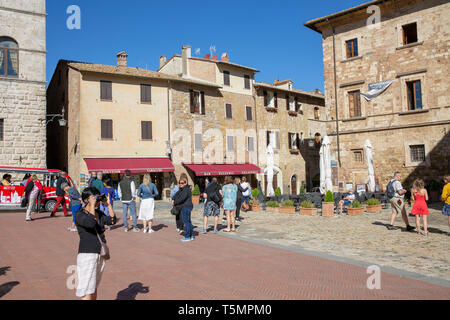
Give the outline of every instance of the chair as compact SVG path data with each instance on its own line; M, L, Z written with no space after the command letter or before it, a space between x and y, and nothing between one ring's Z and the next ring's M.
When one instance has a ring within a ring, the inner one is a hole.
M311 202L314 202L316 207L317 208L321 208L322 204L322 196L320 195L314 195L313 197L313 201Z

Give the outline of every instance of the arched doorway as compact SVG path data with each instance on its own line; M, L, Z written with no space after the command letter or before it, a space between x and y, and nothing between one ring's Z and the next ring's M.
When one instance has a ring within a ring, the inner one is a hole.
M292 195L296 195L298 194L297 185L297 176L295 175L294 174L291 178L291 193Z

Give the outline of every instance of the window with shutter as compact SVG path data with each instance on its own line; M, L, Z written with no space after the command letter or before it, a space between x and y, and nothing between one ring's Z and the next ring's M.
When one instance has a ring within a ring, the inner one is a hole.
M253 120L252 117L252 107L248 106L246 106L246 115L247 121L251 121Z
M278 108L278 95L275 91L274 96L274 104L275 108Z
M290 111L290 99L288 95L287 94L285 98L286 100L286 107L287 111Z
M112 129L113 122L112 120L108 120L102 119L101 122L101 138L107 140L113 139L113 127Z
M232 105L230 104L226 104L226 118L228 119L232 119Z
M263 92L264 98L264 106L267 107L268 105L268 92L266 91Z
M230 86L230 72L228 71L223 71L224 79L224 85L229 86Z
M112 82L108 81L101 81L101 100L110 101L112 101Z
M194 99L194 91L192 90L190 90L190 113L194 113L195 112Z
M298 150L300 149L300 145L301 139L300 134L297 133L296 136L296 146Z
M288 143L289 149L293 149L292 146L292 135L289 131L288 136Z
M347 59L358 56L358 43L357 39L354 39L346 41Z
M142 140L152 140L152 122L150 121L141 121L141 136Z
M349 99L349 112L350 118L355 117L361 117L361 107L360 92L358 89L357 91L353 91L348 93Z
M408 110L411 110L422 109L422 99L421 84L421 80L416 80L418 81L414 81L406 82L407 92Z
M402 26L403 36L403 45L405 45L418 42L417 27L417 23L412 23L410 24L404 25Z
M248 75L244 75L244 85L245 89L250 89L250 76Z
M275 133L275 149L279 150L280 148L280 144L279 133L277 130Z
M141 84L141 103L151 103L151 85L143 84Z
M195 134L195 151L202 151L202 134Z
M270 133L271 133L270 131L266 131L266 146L269 146L270 142Z
M254 150L254 138L252 137L248 137L248 150L249 152L253 152Z
M234 137L232 136L227 136L227 150L230 151L234 151Z
M3 141L4 139L4 119L0 119L0 141Z
M201 94L201 114L204 115L206 114L206 110L205 97L205 93L203 92L199 93Z

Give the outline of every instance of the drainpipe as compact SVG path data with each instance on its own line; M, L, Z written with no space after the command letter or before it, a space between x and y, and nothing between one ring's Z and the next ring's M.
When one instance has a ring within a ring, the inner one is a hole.
M333 26L329 21L329 19L325 19L330 25L332 30L333 42L333 48L334 68L334 79L335 99L335 108L336 122L337 142L337 146L338 160L339 168L341 168L340 148L340 144L339 123L338 105L337 90L337 81L336 60L336 56L335 35L335 30Z
M171 121L170 112L170 95L171 85L170 81L168 81L167 98L167 102L168 120L168 142L171 148L171 124L170 119ZM172 154L170 154L170 160L172 160Z

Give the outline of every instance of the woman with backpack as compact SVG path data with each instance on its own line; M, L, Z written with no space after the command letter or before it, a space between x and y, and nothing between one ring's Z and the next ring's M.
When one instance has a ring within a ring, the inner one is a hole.
M144 229L144 233L151 233L156 232L152 228L153 219L154 215L154 198L159 195L158 191L155 185L151 182L151 178L149 174L144 174L143 182L140 186L138 190L137 195L141 199L140 210L138 219L143 221ZM148 228L146 227L148 223Z
M206 200L203 216L204 216L204 222L202 231L203 235L207 233L207 229L208 217L214 217L214 229L213 233L216 234L218 233L218 222L220 214L220 203L223 197L223 193L220 186L217 182L217 178L213 178L211 183L207 187L203 196Z

